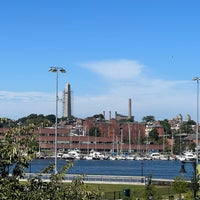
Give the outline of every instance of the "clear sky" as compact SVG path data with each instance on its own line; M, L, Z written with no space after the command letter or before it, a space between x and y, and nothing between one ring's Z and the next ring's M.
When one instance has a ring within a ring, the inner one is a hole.
M200 76L200 0L194 0L75 0L1 0L0 5L0 67L1 71L0 82L0 117L7 117L15 120L33 113L46 115L55 113L55 101L56 77L54 73L47 72L50 66L65 67L67 74L59 74L59 97L61 98L66 83L70 83L73 92L72 115L82 118L105 112L107 118L110 110L113 118L115 111L124 115L128 115L128 99L132 98L132 113L137 121L141 121L144 116L153 115L157 120L170 119L182 113L184 120L187 114L191 115L192 119L196 121L197 99L197 82L191 81L193 77ZM59 101L59 118L62 114L62 105Z

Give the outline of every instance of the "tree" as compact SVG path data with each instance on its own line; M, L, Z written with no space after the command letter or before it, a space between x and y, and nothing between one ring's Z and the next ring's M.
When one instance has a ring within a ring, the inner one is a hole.
M93 136L100 137L101 135L101 133L99 127L93 127L91 128L90 128L89 132L89 136Z
M171 125L170 125L168 120L166 119L162 120L164 121L160 121L160 123L163 127L166 134L166 135L170 134L171 136Z
M30 114L29 116L18 119L17 121L18 125L19 123L25 126L28 126L30 124L34 124L36 126L40 126L40 124L45 123L47 123L44 121L48 121L48 125L51 125L55 123L55 115L49 115L45 116L41 114L37 115L38 114Z
M184 177L178 176L177 176L174 181L172 185L172 186L175 192L176 191L179 195L179 199L183 199L181 197L181 194L186 192L187 191L187 187L188 183L186 181Z
M97 114L93 116L97 121L103 121L104 119L104 115L102 114Z
M13 167L12 174L15 178L19 178L23 177L24 173L24 169L29 166L29 162L33 159L35 158L36 153L36 149L37 143L35 139L35 135L33 133L34 129L33 125L28 125L30 126L25 126L23 127L10 129L5 133L4 140L1 141L0 146L0 164L2 168L1 169L1 176L5 178L8 174L8 170L11 166Z
M143 117L142 120L143 121L147 123L147 122L151 122L155 121L155 117L151 115L145 117Z
M46 116L44 117L50 121L50 124L54 124L55 122L55 120L56 116L52 114Z
M145 188L145 192L144 195L145 199L151 200L152 199L156 200L160 200L161 198L157 191L156 191L155 187L152 183L152 175L150 174L149 176L148 174L147 181Z
M175 137L174 141L173 150L174 154L180 154L185 150L185 146L183 145L182 144L182 140L180 136L176 137L176 134L175 136L174 139Z
M101 195L98 189L91 190L85 185L81 176L71 182L72 183L67 184L63 182L66 173L73 163L67 162L60 171L56 174L50 174L50 182L44 182L38 174L38 176L29 178L25 183L20 182L20 178L25 177L25 168L27 168L32 160L35 158L37 151L36 146L37 148L35 137L33 131L38 128L32 125L26 126L22 126L11 129L6 132L3 138L0 143L0 199L9 199L21 200L25 199L38 200L50 199L61 200L69 200L74 199L79 200L90 199L97 200L101 199ZM41 172L51 173L54 168L54 165L50 165L45 169Z
M182 133L186 133L191 134L194 132L192 128L192 124L193 126L194 124L193 125L191 121L188 122L184 122L181 126L179 131Z
M0 128L8 128L13 127L15 123L13 122L15 121L10 120L12 119L6 118L0 118Z
M149 133L149 137L155 140L156 141L160 140L159 139L159 133L158 133L156 128L153 128Z
M194 152L195 152L196 144L197 143L193 142L189 144L189 149L190 149Z

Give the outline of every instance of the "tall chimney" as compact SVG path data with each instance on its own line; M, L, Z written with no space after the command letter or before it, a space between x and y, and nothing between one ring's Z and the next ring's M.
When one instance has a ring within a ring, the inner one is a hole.
M131 99L129 97L128 104L128 118L131 119L132 117L131 103Z
M68 82L65 86L65 88L63 92L63 117L69 117L67 118L71 117L71 88L69 83Z
M111 111L109 111L109 120L111 120Z
M103 111L103 114L105 120L105 111Z

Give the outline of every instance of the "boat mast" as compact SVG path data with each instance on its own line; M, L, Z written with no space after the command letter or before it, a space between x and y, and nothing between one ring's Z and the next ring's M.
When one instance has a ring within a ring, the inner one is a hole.
M129 153L131 153L131 137L130 124L128 122L128 126L129 138Z

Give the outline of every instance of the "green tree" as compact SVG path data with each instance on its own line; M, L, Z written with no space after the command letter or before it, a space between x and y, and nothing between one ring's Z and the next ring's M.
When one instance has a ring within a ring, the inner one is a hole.
M154 140L157 141L159 140L159 133L158 133L156 128L153 128L149 133L149 138Z
M22 126L24 127L10 129L5 133L4 140L1 141L0 146L0 160L1 172L1 176L6 177L8 172L8 170L11 166L12 164L13 169L12 174L15 178L19 178L23 177L24 173L24 169L29 166L29 162L33 159L35 158L36 149L37 143L35 139L35 135L33 134L34 128L33 124L28 126Z
M171 125L170 125L168 120L166 119L162 120L164 121L160 121L160 124L163 126L165 134L167 135L171 135L172 134L171 131Z
M149 199L152 198L154 200L160 200L161 198L161 197L157 191L156 191L155 187L152 183L152 175L148 175L147 179L147 183L146 183L144 195L145 199Z
M186 133L191 134L194 132L192 128L192 125L194 125L189 122L191 121L187 122L184 122L181 126L179 131L182 133Z
M43 122L45 125L46 121L48 121L48 125L51 125L55 123L55 115L49 115L45 116L41 114L37 115L38 114L30 114L29 116L21 118L17 120L17 124L22 124L20 125L28 126L30 124L34 124L36 126L40 126Z
M89 136L93 136L100 137L101 135L101 131L100 133L99 127L91 127L89 131Z
M90 199L97 200L101 199L101 195L98 189L91 190L85 185L83 181L83 177L79 177L68 184L63 182L65 175L68 170L72 165L72 163L66 163L60 171L56 174L50 174L50 182L43 182L40 176L32 177L25 182L20 182L20 178L25 178L25 168L27 168L32 160L35 158L37 150L36 147L36 142L34 134L36 127L31 124L28 126L22 126L11 129L6 132L4 137L0 144L0 199L5 199L9 200L13 199L18 200L44 200L48 199L57 200L69 200L74 199L79 200ZM45 169L41 172L51 173L54 168L54 165L50 165ZM12 167L12 170L8 170Z
M184 177L180 176L177 176L174 181L172 185L172 186L175 192L176 191L179 195L179 199L182 199L181 194L186 192L187 190L188 183L187 182Z
M14 126L15 124L16 123L12 120L8 118L0 118L0 128L10 128Z
M183 137L182 139L181 135L176 135L175 133L174 137L174 141L173 150L174 154L181 154L186 148L186 147L183 143Z
M151 122L155 121L155 117L151 115L147 116L146 116L142 118L142 121L147 122L145 123L150 122Z
M61 120L65 122L66 125L73 124L75 121L76 123L77 118L73 117L75 116L71 116L69 117L62 117Z
M51 125L55 123L55 120L56 116L52 114L48 115L44 117L49 120Z

